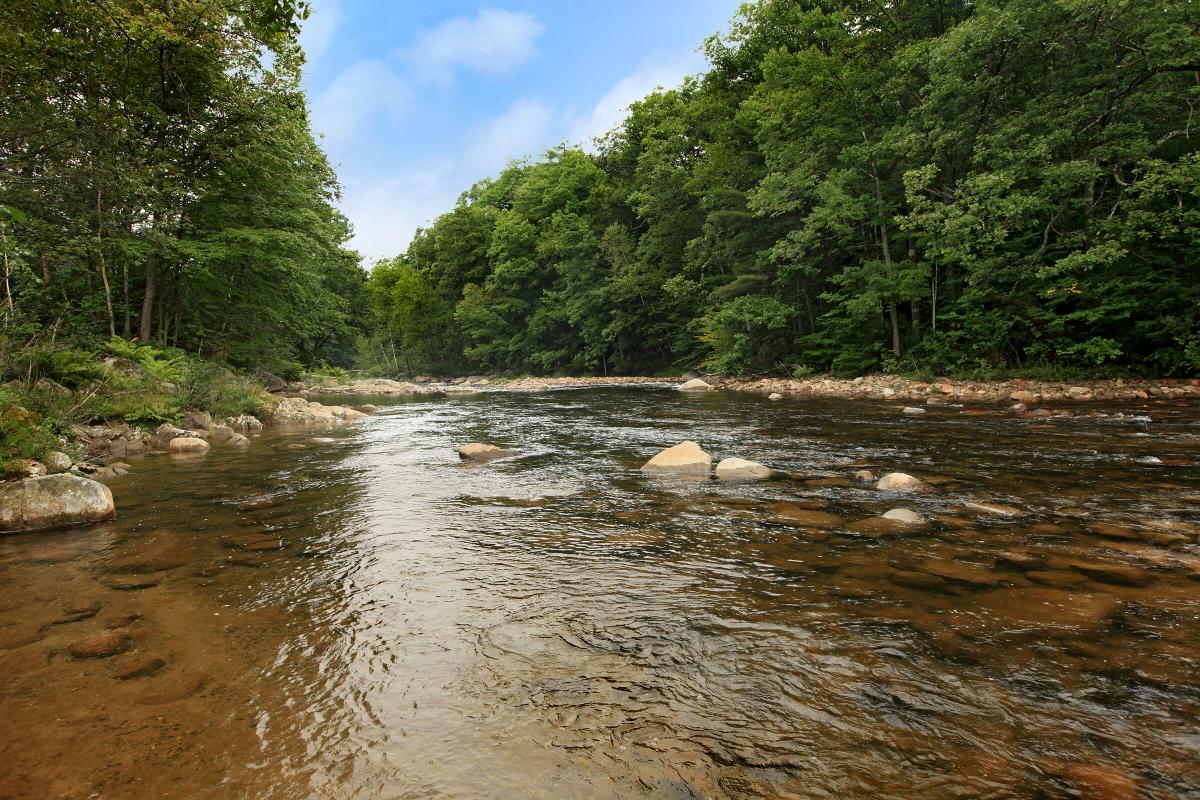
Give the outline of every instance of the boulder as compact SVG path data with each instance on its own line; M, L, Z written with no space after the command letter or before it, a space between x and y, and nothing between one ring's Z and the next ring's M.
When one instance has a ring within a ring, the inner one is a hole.
M461 460L473 462L485 462L512 455L512 452L493 445L482 443L469 443L459 449L458 454Z
M228 440L228 444L235 446L245 446L250 444L250 440L245 436L239 433L234 433L232 437Z
M877 476L869 470L858 470L854 475L855 480L861 483L875 483L877 480Z
M155 431L154 436L161 443L166 444L175 438L188 436L188 432L180 428L169 423L162 423Z
M21 462L20 470L24 473L26 477L36 477L45 476L48 471L46 466L38 461L29 459Z
M260 371L254 374L254 378L260 382L268 392L273 392L281 391L286 388L287 384L281 377L267 371Z
M57 474L8 483L0 484L0 531L25 531L109 520L116 514L111 491L99 482L73 474Z
M726 458L717 465L715 472L717 478L724 480L759 480L770 479L775 474L774 470L759 463L739 458Z
M700 378L694 378L696 379L689 380L677 387L680 391L709 391L715 388Z
M768 400L777 401L783 399L783 395L777 392L773 392L768 395Z
M920 514L910 509L904 508L898 508L890 510L882 515L883 519L893 520L899 522L910 525L919 525L927 522L926 518Z
M1039 397L1035 393L1023 390L1019 390L1011 393L1010 392L1009 399L1016 403L1030 404L1038 401Z
M243 414L236 417L228 417L222 420L222 424L241 434L260 432L263 428L262 422L255 417L247 414Z
M926 409L920 407L911 406L907 407L904 407L902 413L909 415L922 415L926 413Z
M226 425L218 424L214 424L209 429L209 442L216 444L226 443L238 435L232 428Z
M169 449L171 453L182 453L203 452L208 450L210 446L208 442L200 438L188 437L177 437L170 440L169 445Z
M58 473L67 471L72 465L72 460L70 456L60 451L51 451L45 455L43 462L50 473Z
M183 422L186 429L206 430L213 424L212 416L207 412L196 409L189 409L184 413Z
M877 483L877 489L899 493L910 493L926 490L927 486L924 482L908 474L896 472L884 475Z
M644 471L650 472L708 476L712 467L712 457L693 441L684 441L657 454L640 468Z

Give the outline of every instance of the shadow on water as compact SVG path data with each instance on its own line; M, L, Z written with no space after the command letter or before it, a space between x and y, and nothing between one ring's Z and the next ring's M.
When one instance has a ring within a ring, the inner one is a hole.
M1200 415L1182 406L1038 421L936 408L916 420L887 405L820 401L770 403L756 397L621 388L417 399L353 398L385 407L355 428L269 432L247 449L218 448L193 459L148 456L111 484L122 515L108 526L0 538L0 697L9 734L0 738L0 797L126 797L702 797L1134 797L1195 797L1200 781L1200 546ZM653 452L688 437L715 455L753 458L789 473L785 480L733 484L644 477L637 469ZM935 490L908 498L889 497L850 477L863 469L920 474ZM459 464L455 448L472 439L511 447L518 455L483 466ZM901 505L929 517L928 527L903 530L860 521ZM967 501L1010 506L1004 514L969 508Z

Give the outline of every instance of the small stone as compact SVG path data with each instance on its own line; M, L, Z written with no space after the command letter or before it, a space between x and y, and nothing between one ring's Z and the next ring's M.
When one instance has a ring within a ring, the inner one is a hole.
M115 678L122 681L151 676L162 670L166 665L166 661L160 658L155 657L151 657L121 671L114 675Z
M855 480L862 483L873 483L877 481L877 476L869 470L859 470L854 475Z
M903 413L907 415L922 415L926 413L926 409L919 407L914 407L911 406L903 408Z
M1008 398L1016 403L1030 404L1038 401L1038 395L1028 391L1020 390L1012 392Z
M119 591L139 591L152 588L158 586L158 581L146 578L125 576L127 577L114 577L105 582L109 588Z
M927 488L926 484L920 480L908 474L896 472L884 475L877 483L877 489L898 493L909 493L923 491Z
M1013 507L999 504L972 502L965 502L964 508L981 514L1009 518L1017 517L1022 515L1022 510Z
M51 451L44 457L44 465L50 473L60 473L69 470L73 463L70 456L60 451Z
M68 651L73 657L82 659L93 658L107 658L125 652L132 644L132 638L126 634L110 631L105 631L75 642L69 646Z
M505 450L493 445L481 443L470 443L457 450L461 460L475 462L484 462L512 455L512 451Z
M840 526L843 522L842 518L836 515L820 511L803 509L794 504L782 503L771 505L769 509L773 514L776 522L803 527L822 528L832 528Z
M1019 414L1028 411L1028 406L1024 403L1015 403L1008 408L1010 412Z
M910 509L904 508L895 508L881 515L883 519L893 520L899 522L909 525L918 525L927 523L926 518L920 514Z
M768 395L768 400L776 401L784 399L783 395L777 392L773 392Z
M775 475L775 471L759 463L739 458L728 458L721 461L717 466L715 472L717 478L724 480L764 480L769 479Z

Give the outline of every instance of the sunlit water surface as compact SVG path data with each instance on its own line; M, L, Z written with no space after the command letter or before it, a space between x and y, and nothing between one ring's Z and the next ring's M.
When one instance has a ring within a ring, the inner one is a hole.
M913 419L882 403L767 400L725 393L695 396L659 389L597 389L389 401L381 413L355 426L326 431L272 431L246 449L218 447L200 458L145 457L112 485L121 517L107 526L0 538L0 797L495 798L835 798L1118 797L1134 781L1142 798L1200 797L1200 414L1182 405L1100 410L1105 416L1030 421L948 407ZM684 439L696 440L717 457L750 457L794 474L768 483L681 482L644 476L637 469L654 451ZM845 479L864 466L879 474L899 469L932 479L936 492L906 500ZM845 526L901 505L941 517L927 530L896 535ZM106 659L75 659L68 647L107 628L129 637L130 650ZM470 440L510 445L520 455L479 467L460 464L455 449ZM1024 515L1012 520L962 509L967 500L1015 505Z

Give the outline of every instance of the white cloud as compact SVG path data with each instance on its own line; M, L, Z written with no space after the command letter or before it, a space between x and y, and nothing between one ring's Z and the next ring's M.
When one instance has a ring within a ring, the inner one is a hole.
M428 76L443 80L449 79L457 68L465 67L491 73L502 73L510 70L524 61L532 54L535 42L545 30L545 26L528 13L484 8L474 17L455 17L440 23L420 36L407 54L419 71Z
M538 153L551 143L558 121L550 108L537 98L525 98L517 101L504 112L486 123L460 150L457 157L438 159L423 158L419 164L410 165L390 174L369 174L343 175L344 199L340 207L354 223L355 233L352 246L363 254L368 264L378 259L398 255L406 249L417 228L426 226L435 218L453 207L459 195L480 179L498 174L509 161Z
M322 58L327 51L342 17L342 12L339 0L314 0L309 18L303 22L299 40L307 58L309 68L314 67Z
M546 148L550 141L553 116L551 109L538 99L520 99L501 115L488 122L464 152L461 164L462 171L472 173L476 176L473 180L497 173L510 161L534 154Z
M400 122L412 101L412 91L404 79L384 63L371 59L365 59L357 62L342 72L320 92L312 103L312 119L314 131L327 137L325 146L336 162L343 148L350 146L360 135L365 135L368 124L378 115L386 115L394 122Z
M459 178L453 164L446 163L403 169L397 174L347 177L344 182L344 199L340 206L354 225L354 236L350 246L362 253L368 266L378 259L391 257L404 253L417 228L425 226L436 216L451 208L464 187L458 184Z
M704 59L697 52L665 60L649 60L616 82L605 95L600 98L586 117L575 120L570 129L569 140L589 145L592 138L603 135L617 126L628 116L629 106L659 87L670 89L678 86L687 75L700 71L704 65Z

